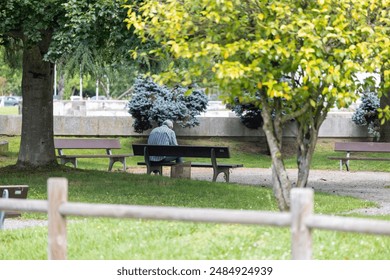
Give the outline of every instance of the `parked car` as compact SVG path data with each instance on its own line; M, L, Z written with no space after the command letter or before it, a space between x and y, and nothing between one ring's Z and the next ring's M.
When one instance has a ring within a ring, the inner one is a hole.
M70 98L71 101L77 101L82 100L84 99L80 96L76 95L72 95Z
M4 106L17 106L21 101L21 97L13 96L1 96L0 99L0 104L4 104Z
M107 97L105 96L100 95L98 96L93 96L89 99L92 100L107 100Z

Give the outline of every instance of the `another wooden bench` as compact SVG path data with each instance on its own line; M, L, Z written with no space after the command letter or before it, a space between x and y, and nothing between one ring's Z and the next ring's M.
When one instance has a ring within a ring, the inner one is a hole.
M6 199L10 198L25 199L27 198L28 189L28 185L1 185L0 188L0 197ZM21 215L20 212L14 211L8 212L0 211L0 229L4 228L3 227L4 219L6 218L17 217Z
M213 181L215 181L220 173L224 174L225 181L229 183L229 177L230 169L233 168L243 167L243 164L236 164L218 163L216 158L230 158L229 148L227 147L194 146L186 146L184 145L174 146L156 145L140 144L133 144L133 152L135 156L144 156L144 162L138 162L138 165L147 165L147 174L151 174L152 172L162 174L162 170L163 166L171 166L176 164L175 162L163 163L150 161L148 156L169 156L189 158L210 158L212 163L199 163L191 162L191 167L196 167L213 168Z
M373 157L351 156L352 151L353 152L376 153L390 153L390 143L376 142L336 142L334 150L340 152L346 152L346 156L341 157L337 156L328 157L329 159L336 160L340 160L340 171L345 164L347 171L349 171L349 160L357 160L380 161L390 161L390 157Z
M120 149L121 147L120 141L117 139L54 139L55 148L58 152L58 157L63 165L67 163L71 163L76 169L77 165L77 158L109 158L109 164L108 171L111 171L113 166L115 162L121 162L123 166L123 170L126 171L126 157L132 156L132 154L112 154L112 149ZM102 149L106 150L106 154L83 154L71 155L67 154L65 155L63 151L65 149L81 149L85 150L96 149Z

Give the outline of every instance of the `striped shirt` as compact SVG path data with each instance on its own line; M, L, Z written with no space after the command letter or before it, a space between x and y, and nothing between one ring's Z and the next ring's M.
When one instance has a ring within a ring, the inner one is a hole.
M163 125L161 126L153 129L150 134L148 140L148 144L157 145L178 145L176 138L175 132L167 126ZM166 156L150 156L150 160L153 161L159 161L163 160Z

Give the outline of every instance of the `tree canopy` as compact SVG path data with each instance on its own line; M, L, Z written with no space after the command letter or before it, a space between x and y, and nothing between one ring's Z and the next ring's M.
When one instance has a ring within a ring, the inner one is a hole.
M206 84L215 83L225 92L224 99L230 103L236 98L245 103L255 103L262 110L263 126L271 151L274 185L274 191L281 210L289 209L289 196L292 185L285 170L281 148L283 123L295 118L297 125L297 145L298 179L296 183L297 187L305 187L307 183L309 168L319 129L328 112L333 106L346 107L358 98L357 90L360 86L357 77L360 72L381 72L383 77L381 91L390 86L389 44L390 16L390 0L358 0L340 1L336 0L298 1L289 0L271 1L249 0L201 0L197 1L185 0L171 0L169 1L145 1L137 5L128 5L128 23L145 43L152 41L158 44L155 49L146 54L133 49L133 58L142 55L151 55L163 58L168 54L178 61L187 60L187 65L171 63L167 69L155 77L164 82L169 81L179 82L185 85L195 82Z
M22 52L23 68L21 89L23 98L21 143L17 167L37 167L56 164L53 136L53 85L54 63L63 61L78 71L85 73L90 72L97 76L102 74L102 70L108 64L115 63L119 64L126 60L127 50L138 42L127 30L123 20L126 14L122 6L125 0L90 0L86 1L68 0L9 0L0 2L0 43L8 50L18 50Z

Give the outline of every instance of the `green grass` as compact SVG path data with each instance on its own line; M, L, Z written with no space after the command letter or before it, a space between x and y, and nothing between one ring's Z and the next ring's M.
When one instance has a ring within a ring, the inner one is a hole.
M117 219L79 218L70 218L68 233L69 259L290 259L290 229L269 227L251 226L205 224ZM270 189L258 186L244 186L232 184L173 179L164 177L89 170L76 170L68 167L55 171L30 172L21 174L4 167L0 172L2 184L26 184L30 186L29 199L47 199L46 182L49 177L67 177L69 181L69 200L82 202L170 206L199 207L277 211L275 200ZM314 257L318 259L386 259L390 257L388 252L382 249L390 246L390 238L365 235L314 231ZM47 230L44 226L35 228L0 232L0 259L47 259ZM373 206L373 203L364 202L357 199L315 193L315 212L323 214L342 214L353 209ZM23 218L47 218L42 214L31 214L24 214Z
M9 106L5 107L0 107L0 115L17 115L18 113L18 106Z
M221 162L234 163L243 163L244 167L253 168L269 168L271 165L271 157L267 155L263 144L253 141L243 141L238 139L214 138L208 138L192 139L184 138L178 139L179 143L185 145L215 145L228 146L230 149L231 158L218 160ZM333 151L333 141L327 140L320 140L317 144L311 168L319 170L339 170L339 161L335 160L329 160L328 156L346 155L343 153L337 153ZM390 164L383 161L376 162L371 160L369 164L365 161L351 161L350 166L352 171L375 171L390 172ZM8 157L0 157L0 167L16 163L19 147L20 137L12 137L0 136L0 140L5 140L9 142L10 150ZM78 159L78 164L80 169L107 170L108 166L108 159ZM132 153L131 143L146 143L146 137L120 137L122 149L113 151L113 153ZM286 168L297 168L295 155L291 149L285 159ZM90 154L99 153L99 151L87 150L65 150L65 153L72 154ZM137 162L144 160L141 156L126 158L127 166L137 166ZM370 154L370 156L390 157L390 154ZM192 158L188 160L199 162L206 162L210 160L206 159L194 159ZM121 170L122 166L119 162L114 165L114 170ZM103 149L100 153L104 153Z
M68 228L68 259L257 259L290 259L291 254L290 230L286 228L158 221L70 217ZM69 182L69 200L82 202L166 206L197 207L277 211L276 203L271 189L259 186L249 186L203 181L172 179L166 177L141 175L119 172L106 172L107 161L95 162L86 160L80 163L80 170L68 167L49 170L19 172L10 167L3 167L15 163L19 144L19 137L11 137L4 139L10 142L10 153L0 158L0 185L29 184L29 199L47 199L46 184L48 177L67 177ZM390 238L378 236L315 230L313 243L314 259L390 259L390 253L383 248L390 248ZM47 259L47 227L36 227L9 231L0 231L0 259ZM315 212L321 214L340 215L357 208L374 207L373 203L362 201L354 198L315 193ZM241 155L234 161L255 164L255 159L241 150ZM139 141L143 139L121 138L125 152L130 152L131 141ZM21 219L39 218L46 219L46 214L25 213ZM232 155L240 149L240 143L232 141L224 144L232 147ZM256 161L267 163L267 156L259 156ZM224 143L219 139L208 139L208 143ZM138 159L130 159L127 165L134 165ZM389 216L379 218L389 220Z

